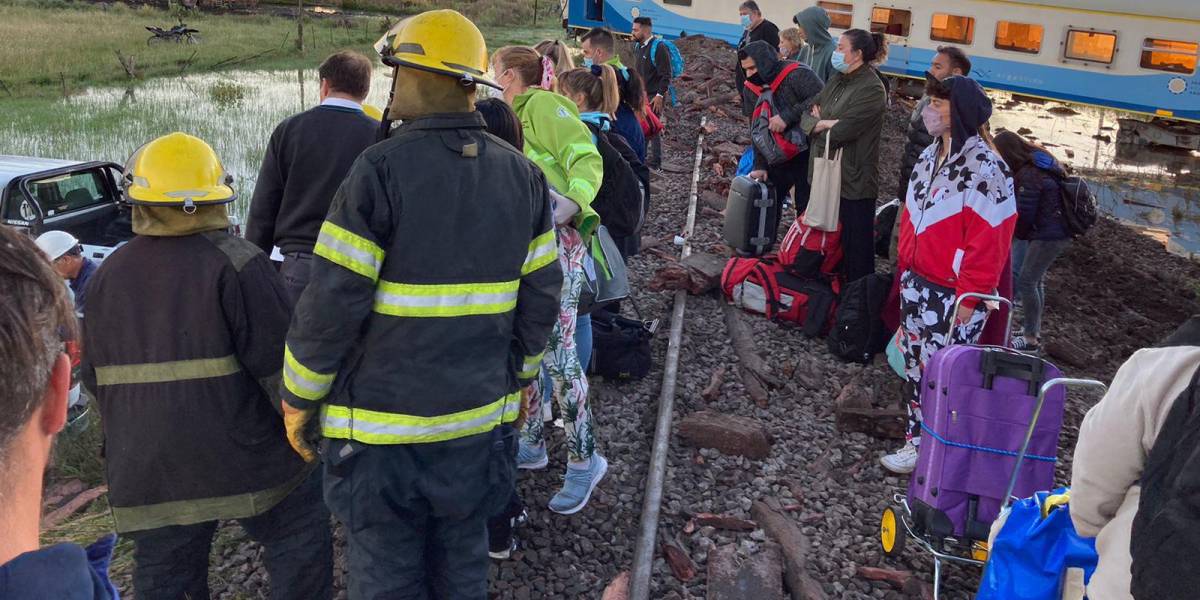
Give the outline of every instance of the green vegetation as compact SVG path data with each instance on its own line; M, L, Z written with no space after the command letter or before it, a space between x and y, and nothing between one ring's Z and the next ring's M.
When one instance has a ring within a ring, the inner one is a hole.
M234 69L290 69L314 67L325 55L344 48L372 54L372 45L397 18L393 16L306 16L304 32L305 52L295 50L296 23L293 18L268 13L287 13L282 6L265 9L257 14L213 14L121 4L97 4L59 0L0 0L0 95L0 99L72 95L87 86L127 84L148 78ZM448 2L429 0L346 0L367 3L354 9L369 8L404 15L438 6L462 4L465 11L478 18L491 46L533 42L541 38L562 35L555 18L539 19L539 28L531 27L533 0L484 0ZM200 32L200 44L165 42L149 44L147 26L169 28L181 19Z

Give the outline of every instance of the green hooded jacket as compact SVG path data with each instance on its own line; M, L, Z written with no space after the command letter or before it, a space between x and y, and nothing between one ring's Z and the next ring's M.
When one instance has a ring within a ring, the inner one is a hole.
M805 33L807 43L812 49L808 64L823 81L827 81L834 72L831 65L831 57L836 48L836 43L828 32L832 22L825 9L819 6L811 6L796 14L794 20Z
M550 186L579 205L581 209L574 218L573 225L587 242L600 222L599 214L590 206L602 184L603 160L593 141L591 132L580 119L577 107L572 101L558 94L538 88L532 88L513 99L513 108L521 121L525 139L524 154L542 170Z

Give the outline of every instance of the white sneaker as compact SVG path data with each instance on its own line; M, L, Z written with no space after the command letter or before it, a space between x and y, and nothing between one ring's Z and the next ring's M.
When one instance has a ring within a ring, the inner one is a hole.
M909 474L914 470L918 460L918 447L909 442L900 449L894 453L881 457L880 462L885 469L897 474Z

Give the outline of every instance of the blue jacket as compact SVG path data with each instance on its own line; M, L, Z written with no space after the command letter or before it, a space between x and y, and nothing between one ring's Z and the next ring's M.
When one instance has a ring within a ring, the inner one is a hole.
M77 315L82 316L85 310L87 295L87 283L92 275L98 267L97 263L88 258L84 257L82 266L79 272L75 278L69 281L69 285L75 296L75 306Z
M640 122L631 108L622 101L616 113L616 118L611 127L612 131L622 136L628 143L637 155L640 161L645 162L646 142Z
M1049 241L1070 238L1061 213L1061 191L1059 179L1065 176L1065 171L1052 155L1039 151L1034 153L1034 159L1032 164L1027 165L1014 174L1014 184L1018 209L1018 220L1015 232L1016 239Z
M75 544L63 543L22 554L0 566L0 598L18 598L26 600L115 600L119 598L117 590L109 579L108 570L116 540L116 534L110 534L85 549Z

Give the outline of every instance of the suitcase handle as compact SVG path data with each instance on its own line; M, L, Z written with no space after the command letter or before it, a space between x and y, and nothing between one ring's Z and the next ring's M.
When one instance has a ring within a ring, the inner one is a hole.
M1019 474L1019 470L1028 450L1034 430L1043 407L1046 396L1051 389L1060 385L1068 387L1087 387L1096 388L1103 392L1107 391L1107 386L1102 382L1088 379L1066 378L1055 378L1044 383L1040 389L1032 418L1021 446L1016 458L1016 462L1006 490L1004 496L1004 501L1001 510L1008 508L1013 500L1012 496Z
M975 298L984 301L993 301L1002 304L1008 305L1007 319L1006 319L1004 343L1006 346L1008 338L1011 334L1011 329L1013 314L1012 301L1004 297L999 295L968 292L957 296L954 306L954 310L951 316L950 323L950 328L947 334L947 342L951 344L952 337L957 325L957 315L963 301L969 298Z
M1028 386L1027 396L1035 396L1044 380L1046 362L1036 357L1022 354L1006 352L987 352L982 355L981 372L984 378L984 388L991 391L994 386L994 377L1001 376L1027 382Z

